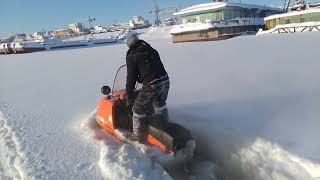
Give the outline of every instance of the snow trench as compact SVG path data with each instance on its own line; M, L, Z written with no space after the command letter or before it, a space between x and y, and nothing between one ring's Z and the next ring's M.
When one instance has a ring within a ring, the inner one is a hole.
M173 118L180 122L184 122L187 127L191 129L197 143L197 154L200 154L204 158L214 162L216 166L214 169L217 179L224 180L231 180L233 179L242 180L315 180L320 179L320 165L309 160L298 156L286 150L278 144L261 137L252 137L246 136L239 132L233 129L220 129L216 127L209 126L210 122L205 119L197 119L200 121L189 121L196 118L188 115L174 114Z
M81 128L86 135L85 136L90 138L98 143L100 147L100 157L97 163L100 169L102 175L105 179L112 180L126 179L139 180L146 180L150 179L157 180L169 180L173 178L157 163L151 159L146 155L147 147L143 145L137 148L119 141L110 135L106 133L103 129L100 129L94 119L95 112L93 112L88 119L87 119L81 124Z
M244 180L318 180L320 176L320 165L299 157L296 155L287 151L278 145L260 137L253 138L244 136L236 132L225 130L211 129L209 136L206 128L193 124L188 124L187 127L193 127L192 132L197 142L197 151L196 149L194 160L188 164L189 168L187 172L182 165L178 166L168 166L156 163L153 159L152 153L156 152L143 145L139 148L120 142L113 137L107 134L104 130L99 128L93 118L94 111L88 119L84 121L81 125L82 130L90 137L97 141L101 147L100 150L100 157L97 163L104 178L109 179L171 179L214 180L234 180L232 179ZM189 119L180 115L180 117L174 116L175 120L183 117L184 120Z

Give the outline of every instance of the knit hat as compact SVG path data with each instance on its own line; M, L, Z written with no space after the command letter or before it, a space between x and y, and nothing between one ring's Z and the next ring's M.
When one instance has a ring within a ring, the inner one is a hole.
M128 47L130 47L138 41L139 39L136 33L132 33L128 35L127 39L127 43Z

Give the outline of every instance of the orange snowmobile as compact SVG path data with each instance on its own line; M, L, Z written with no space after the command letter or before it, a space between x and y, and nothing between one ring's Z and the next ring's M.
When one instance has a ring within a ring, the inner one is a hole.
M106 130L106 131L120 140L126 142L130 144L135 144L125 136L126 133L132 133L132 118L131 114L132 112L127 109L126 104L125 86L126 82L126 65L122 65L118 70L115 77L112 88L105 86L101 87L101 92L106 96L100 100L97 110L96 116L96 120L100 127ZM164 127L156 123L155 117L153 115L153 111L151 110L147 112L147 121L146 144L151 146L155 146L165 154L172 154L181 153L188 159L192 158L195 147L195 142L190 132L182 126L178 124L170 122ZM137 84L135 90L135 94L137 95L141 86Z

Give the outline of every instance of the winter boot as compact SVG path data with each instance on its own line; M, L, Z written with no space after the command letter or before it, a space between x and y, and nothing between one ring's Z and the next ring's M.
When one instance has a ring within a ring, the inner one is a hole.
M133 114L132 120L133 122L133 132L130 138L129 136L128 138L133 141L137 141L141 143L144 143L146 139L146 115L143 115Z
M162 129L166 129L167 126L169 122L169 119L168 110L166 106L162 107L159 107L161 108L155 107L155 112L153 120L155 122L152 122Z

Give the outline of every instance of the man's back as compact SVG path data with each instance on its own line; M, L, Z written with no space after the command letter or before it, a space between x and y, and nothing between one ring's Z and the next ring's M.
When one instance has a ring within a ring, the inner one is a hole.
M146 113L147 109L149 109L151 105L154 110L155 116L160 124L167 124L168 120L168 111L166 106L166 102L170 85L169 78L166 72L162 63L159 55L157 51L144 41L139 39L136 34L127 37L127 44L129 48L126 59L127 65L127 82L126 87L127 107L132 110L133 114L132 118L133 126L133 134L132 139L143 141L145 138ZM142 88L136 97L133 96L133 92L136 82L137 81L143 84Z
M127 82L127 89L131 89L134 88L136 81L137 81L145 85L149 84L158 79L167 77L167 72L166 72L162 63L159 55L157 51L150 46L149 44L142 40L139 40L137 43L128 50L126 60L128 73Z

